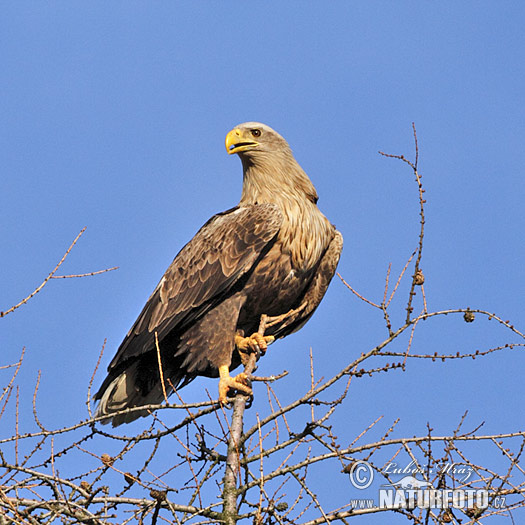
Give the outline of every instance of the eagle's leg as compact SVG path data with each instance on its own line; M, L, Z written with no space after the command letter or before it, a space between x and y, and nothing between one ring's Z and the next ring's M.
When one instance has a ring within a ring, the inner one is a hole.
M220 378L219 383L219 403L226 403L228 392L230 389L238 391L249 396L253 396L253 393L250 382L247 375L244 372L239 374L233 378L230 375L228 365L219 366L219 374Z
M270 344L275 340L275 336L263 336L257 332L248 337L244 337L238 334L235 337L235 344L240 356L242 364L246 366L249 354L254 353L264 355L269 344Z

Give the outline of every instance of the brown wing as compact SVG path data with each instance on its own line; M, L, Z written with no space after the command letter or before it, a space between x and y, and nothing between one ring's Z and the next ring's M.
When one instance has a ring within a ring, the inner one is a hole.
M282 222L282 216L277 206L269 203L244 207L237 207L213 217L200 229L190 242L183 247L167 270L133 326L120 346L107 370L112 370L131 358L154 348L155 331L160 341L173 330L182 330L220 301L252 268L273 244Z

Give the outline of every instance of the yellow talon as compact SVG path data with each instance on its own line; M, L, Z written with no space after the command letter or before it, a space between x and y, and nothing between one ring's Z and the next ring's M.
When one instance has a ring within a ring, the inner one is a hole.
M234 378L231 377L229 373L229 366L224 365L219 367L219 374L220 378L219 383L219 402L223 404L227 402L227 396L230 389L237 391L249 396L254 395L250 385L250 381L245 373L243 372L239 374Z
M266 352L268 345L272 343L275 339L275 337L270 335L268 336L263 336L256 332L249 337L243 337L239 335L235 335L235 344L238 351L246 353L256 353L260 352L262 355Z

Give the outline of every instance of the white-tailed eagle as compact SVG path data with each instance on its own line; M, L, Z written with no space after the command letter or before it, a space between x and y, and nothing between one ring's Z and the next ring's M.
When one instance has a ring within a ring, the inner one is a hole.
M109 415L127 408L159 403L163 398L156 342L157 336L165 387L168 393L187 384L198 376L219 377L219 400L224 403L229 389L251 394L249 385L230 376L230 371L241 364L241 354L257 346L263 351L274 338L282 338L302 327L318 306L335 272L342 248L342 236L317 207L318 196L312 183L295 159L287 142L269 126L249 121L236 127L226 135L226 148L229 154L238 153L243 165L242 198L236 207L213 216L180 251L167 270L109 365L107 376L94 398L99 401L97 416ZM257 332L261 315L277 316L301 307L300 311L267 329L263 338ZM112 416L114 427L149 413L145 410Z

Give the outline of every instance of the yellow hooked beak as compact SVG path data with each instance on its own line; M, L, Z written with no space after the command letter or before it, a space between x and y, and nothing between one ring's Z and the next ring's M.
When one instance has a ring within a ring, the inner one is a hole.
M226 135L225 144L228 154L238 153L244 151L257 147L260 144L252 139L254 138L250 135L248 139L246 132L238 128L235 128Z

